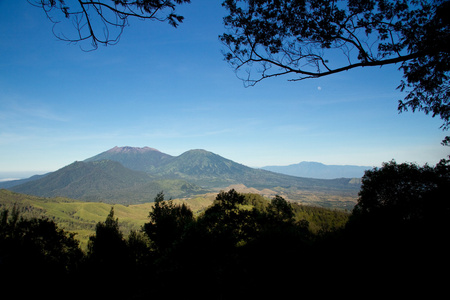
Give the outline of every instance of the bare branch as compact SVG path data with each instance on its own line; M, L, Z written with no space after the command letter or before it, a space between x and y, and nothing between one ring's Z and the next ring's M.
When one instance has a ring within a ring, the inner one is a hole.
M176 5L172 0L141 0L137 1L125 0L26 0L31 4L42 9L50 21L54 23L53 32L58 39L72 43L77 43L90 40L92 50L97 49L99 44L110 45L118 43L123 32L128 23L128 18L135 18L145 20L154 20L162 22L166 22L175 27L184 20L182 17L174 13ZM64 19L70 19L75 33L70 34L62 33L57 33L56 26L62 24ZM176 0L176 4L186 3L190 3L190 0Z

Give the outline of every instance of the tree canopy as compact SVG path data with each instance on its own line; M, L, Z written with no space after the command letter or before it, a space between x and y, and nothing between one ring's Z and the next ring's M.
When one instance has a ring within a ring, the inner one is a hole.
M294 81L310 78L318 78L350 70L355 68L399 64L404 78L398 88L408 92L407 96L399 102L398 111L417 110L440 117L443 121L442 128L446 130L450 127L449 85L450 23L450 1L398 0L392 1L382 0L346 1L300 0L263 0L259 1L247 0L225 0L223 4L230 14L224 19L228 32L221 35L221 39L228 49L225 53L225 58L247 85L254 85L264 79L283 75Z
M256 194L241 194L233 190L218 193L214 204L195 216L189 207L177 205L171 200L165 202L163 193L158 194L154 208L149 212L149 219L140 232L122 233L112 207L104 222L98 222L95 235L91 236L87 253L82 252L72 233L67 233L52 221L44 219L24 219L15 206L12 211L0 210L0 268L7 278L3 279L4 287L34 297L40 293L51 299L58 299L69 293L74 298L98 299L103 298L136 299L194 297L202 299L255 298L288 298L294 293L321 291L321 296L333 296L343 289L359 288L381 293L417 293L418 287L429 293L446 288L445 280L435 268L445 268L449 249L447 240L449 208L448 202L450 161L444 160L434 167L389 162L383 166L366 172L359 201L346 225L348 213L290 203L278 195L270 200ZM308 219L324 230L312 231ZM431 291L424 283L427 279L434 283ZM340 226L332 225L344 221Z
M388 163L384 163L382 167L367 171L362 179L362 185L357 205L353 209L353 218L360 218L364 217L365 220L373 220L380 225L381 220L391 228L392 222L409 226L411 225L436 224L439 222L445 223L446 216L450 211L450 203L447 198L450 192L450 160L443 159L434 167L427 165L421 167L414 164L405 163L397 164L394 160Z

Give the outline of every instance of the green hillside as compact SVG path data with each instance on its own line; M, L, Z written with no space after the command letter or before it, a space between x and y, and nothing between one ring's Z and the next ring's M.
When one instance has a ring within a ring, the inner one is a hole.
M27 218L44 216L55 221L62 228L70 232L78 232L77 237L85 247L88 237L94 233L96 223L104 220L110 210L112 205L104 203L92 202L84 202L61 197L53 198L47 198L22 194L17 193L2 189L0 192L0 208L12 209L15 204L23 216ZM128 231L134 229L139 229L146 221L151 205L134 206L128 207L118 204L114 205L118 218L119 216L121 226L124 231Z
M159 191L163 190L167 192L167 196L175 198L188 197L193 195L207 192L208 191L187 182L180 180L155 180L154 177L144 172L131 170L114 161L102 160L103 161L81 162L75 162L42 178L9 188L16 192L45 197L55 197L59 196L86 201L90 201L112 203L131 204L151 202Z
M144 223L148 222L148 215L154 204L149 202L141 204L133 205L111 204L95 202L87 202L59 197L51 198L34 196L18 193L3 189L0 189L0 209L12 209L15 204L24 218L39 217L45 217L55 221L60 227L70 232L78 232L77 237L85 247L90 235L94 234L95 226L98 222L104 221L113 206L116 215L119 219L120 228L126 235L132 230L139 230ZM213 203L215 194L207 194L187 200L173 200L177 203L185 203L195 212L201 211Z
M97 199L96 196L105 192L126 188L132 185L137 185L146 183L150 181L151 177L147 174L143 172L133 171L122 166L120 163L112 161L98 161L89 163L81 162L75 162L52 173L44 177L12 188L12 190L23 193L27 193L39 196L51 197L58 196L63 196L71 198L82 199L87 201L92 200L104 200L102 199Z
M166 164L157 168L153 174L156 176L161 176L167 178L181 178L201 186L209 188L225 187L231 184L241 183L242 178L246 177L251 168L245 166L224 158L214 153L203 150L190 150L173 159Z
M122 232L126 235L132 230L140 230L143 225L149 221L148 216L154 205L153 202L131 205L111 204L96 202L86 202L67 198L59 197L52 198L33 196L14 192L0 188L0 211L5 208L10 210L15 206L18 208L22 216L26 218L37 218L44 217L55 221L64 230L77 233L76 237L81 243L82 247L86 247L89 236L93 235L95 231L95 225L99 222L104 221L110 211L111 207L114 207L115 215L119 220L120 228ZM297 219L304 219L309 221L311 230L315 230L323 225L320 223L330 214L336 214L336 210L332 210L306 205L296 205L295 208ZM175 204L186 204L197 216L214 203L217 193L207 193L187 199L173 199ZM245 193L249 203L253 203L253 206L267 206L272 197L268 198L258 194L252 193ZM345 219L346 213L342 212L340 217ZM251 188L250 192L259 192Z

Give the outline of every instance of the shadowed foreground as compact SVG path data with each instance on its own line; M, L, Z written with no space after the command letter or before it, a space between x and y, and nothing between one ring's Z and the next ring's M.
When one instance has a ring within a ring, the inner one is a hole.
M443 290L445 278L439 272L448 266L448 231L450 174L448 161L443 161L434 167L387 163L382 168L367 171L363 179L359 200L350 216L334 211L316 215L321 228L312 231L309 221L296 217L301 206L291 204L278 196L268 201L253 195L240 194L233 190L219 193L213 205L196 218L187 206L164 200L164 193L156 196L154 209L149 213L149 220L140 231L133 231L126 238L119 229L119 224L112 209L105 221L97 223L95 235L90 236L87 253L82 252L73 234L62 231L53 221L44 219L22 219L16 209L3 211L0 220L0 265L5 289L21 297L75 298L150 299L192 297L206 299L271 299L298 298L312 293L317 296L350 295L408 295L426 291L428 296Z

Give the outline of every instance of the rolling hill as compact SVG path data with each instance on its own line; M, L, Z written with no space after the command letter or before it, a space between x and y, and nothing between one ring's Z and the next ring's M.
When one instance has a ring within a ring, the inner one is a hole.
M4 209L11 211L14 205L20 213L20 216L27 219L32 218L48 218L55 221L60 227L67 231L77 233L76 237L81 243L84 250L87 244L88 238L95 233L95 227L98 222L103 222L113 206L115 215L119 220L120 230L127 235L130 230L140 230L141 226L148 222L148 216L153 207L153 203L149 203L132 205L110 204L95 202L88 202L60 197L49 198L29 195L18 193L3 189L0 189L0 212ZM204 209L213 203L214 195L207 194L188 200L173 200L178 204L183 203L187 205L196 213Z

